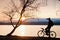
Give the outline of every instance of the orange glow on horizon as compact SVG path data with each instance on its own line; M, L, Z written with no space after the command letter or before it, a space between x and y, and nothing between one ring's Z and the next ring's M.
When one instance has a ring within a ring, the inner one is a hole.
M23 21L27 18L24 17L22 17L21 20Z

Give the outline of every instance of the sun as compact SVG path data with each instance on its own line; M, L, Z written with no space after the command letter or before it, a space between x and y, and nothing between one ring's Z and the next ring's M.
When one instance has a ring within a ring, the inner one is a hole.
M21 19L23 22L26 18L27 17L22 17Z

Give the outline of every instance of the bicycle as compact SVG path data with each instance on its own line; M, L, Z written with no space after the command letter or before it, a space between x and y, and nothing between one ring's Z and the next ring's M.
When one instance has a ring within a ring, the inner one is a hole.
M39 38L40 37L44 37L46 34L46 32L44 28L40 28L43 30L39 30L37 34ZM48 35L47 36L51 35L49 36L52 38L56 38L56 33L54 31L50 31L50 34Z

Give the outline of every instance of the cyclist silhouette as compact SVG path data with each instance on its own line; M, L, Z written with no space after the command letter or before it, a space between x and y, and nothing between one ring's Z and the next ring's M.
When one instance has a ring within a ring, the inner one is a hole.
M50 18L47 18L48 22L48 26L44 29L46 30L46 35L49 35L50 38L50 30L51 28L54 24Z

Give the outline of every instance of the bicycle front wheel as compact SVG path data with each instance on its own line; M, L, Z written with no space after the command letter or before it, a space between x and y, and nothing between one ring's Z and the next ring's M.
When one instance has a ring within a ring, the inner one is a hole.
M50 31L50 37L52 38L56 38L56 33L54 31Z
M44 37L44 33L41 29L40 32L39 30L37 34L38 36L39 37Z

